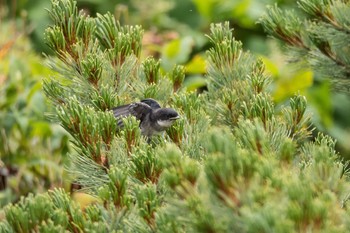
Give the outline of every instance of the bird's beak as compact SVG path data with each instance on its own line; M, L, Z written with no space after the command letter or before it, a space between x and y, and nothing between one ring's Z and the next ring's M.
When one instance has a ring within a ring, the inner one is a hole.
M176 117L169 118L169 120L176 120L180 118L180 116L176 116Z

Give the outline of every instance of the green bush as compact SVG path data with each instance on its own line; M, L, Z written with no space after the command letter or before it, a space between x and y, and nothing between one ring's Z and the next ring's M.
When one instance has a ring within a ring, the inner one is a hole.
M350 228L347 204L350 187L348 182L349 174L347 163L343 163L334 148L335 142L331 137L320 134L311 139L312 129L305 96L295 95L289 100L289 104L276 109L266 86L270 81L264 70L264 63L242 49L242 44L234 39L228 23L212 24L209 36L211 46L207 52L207 65L208 91L200 94L186 91L183 87L183 70L179 66L169 73L160 73L157 61L151 58L140 62L142 30L140 26L120 26L111 14L97 15L96 19L78 12L75 2L68 0L54 1L49 12L55 23L46 30L45 39L60 60L52 59L50 66L60 74L49 76L43 86L45 93L56 106L55 117L71 136L76 153L70 155L72 177L83 187L83 191L96 197L97 201L82 209L61 189L52 190L44 194L22 198L18 204L7 206L4 211L5 219L0 225L3 232L28 232L32 231L49 232L186 232L347 232ZM141 136L137 121L133 118L124 119L125 128L119 130L110 108L146 97L156 98L164 105L173 106L183 117L162 136L156 137L149 143Z
M30 44L26 35L17 33L13 30L14 22L4 22L1 25L1 34L8 36L6 40L0 42L3 46L0 51L0 156L0 207L12 201L17 201L21 195L26 195L30 192L42 192L53 186L60 186L65 183L64 181L62 164L65 159L63 155L68 151L68 136L59 125L48 121L45 112L49 111L52 107L48 106L42 90L42 78L53 74L42 62L42 58L35 54L31 49Z
M314 109L314 117L313 121L319 131L326 132L336 138L338 142L338 148L345 158L349 159L350 153L349 141L350 139L350 120L349 116L350 112L349 104L350 104L349 92L350 88L349 43L350 39L348 26L350 9L349 3L338 0L324 1L320 0L314 1L302 0L296 2L297 7L293 9L284 9L280 6L275 5L268 7L266 13L261 17L260 22L268 34L281 42L289 69L283 71L288 74L279 79L278 69L275 64L269 65L276 80L274 84L278 87L275 96L276 101L294 93L299 90L304 92L310 102L310 106Z

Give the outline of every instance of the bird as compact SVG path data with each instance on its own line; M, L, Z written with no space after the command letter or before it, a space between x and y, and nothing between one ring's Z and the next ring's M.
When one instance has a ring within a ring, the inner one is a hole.
M162 108L156 100L149 98L140 101L112 108L114 116L117 120L117 124L121 129L123 126L123 122L122 118L130 116L136 117L140 122L139 126L141 130L141 134L145 136L149 139L154 135L160 134L172 125L176 120L180 118L179 114L175 110L171 108Z

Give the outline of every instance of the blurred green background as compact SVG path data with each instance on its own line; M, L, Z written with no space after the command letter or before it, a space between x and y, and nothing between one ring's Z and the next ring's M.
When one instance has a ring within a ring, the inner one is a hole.
M326 132L338 140L337 149L346 159L350 159L350 94L333 92L330 84L315 77L312 70L301 70L287 63L282 51L284 47L266 35L257 21L266 10L266 5L278 4L284 8L292 9L297 7L295 1L287 0L274 1L268 0L143 0L118 1L92 0L78 0L78 7L93 17L98 12L102 14L111 11L122 24L139 24L144 28L143 51L142 58L150 55L161 59L163 72L169 71L176 63L186 66L186 84L187 90L205 89L205 51L208 47L208 41L205 35L209 30L210 23L229 21L234 30L235 39L243 41L244 48L262 59L272 79L270 88L277 107L285 102L287 98L299 92L307 97L310 110L313 114L313 122L317 131ZM53 108L46 100L42 90L42 79L53 73L45 65L45 54L51 54L43 40L44 29L51 23L46 9L50 7L50 0L0 0L0 174L0 207L30 192L41 192L54 186L69 188L70 182L65 174L64 165L69 163L66 155L69 150L69 137L61 127L47 119L46 114Z

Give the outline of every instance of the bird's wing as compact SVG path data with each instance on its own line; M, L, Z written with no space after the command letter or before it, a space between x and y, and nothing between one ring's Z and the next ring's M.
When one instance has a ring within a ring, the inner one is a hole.
M152 110L151 106L150 106L147 104L140 102L139 103L135 103L130 105L129 108L130 113L138 119L141 120L146 116L146 114L150 113Z
M141 102L146 104L150 106L152 109L156 109L161 108L161 107L157 101L151 98L149 98L141 100Z
M129 110L130 104L127 105L119 106L112 109L113 111L113 113L116 119L117 119L117 123L119 127L123 127L123 123L122 118L125 117L129 116L130 115L130 111Z
M112 109L115 117L117 118L117 122L119 127L123 127L123 123L122 118L125 117L132 115L136 117L138 120L142 120L146 114L153 110L152 109L149 105L141 102L136 102L138 103L134 103L126 105L116 107Z

